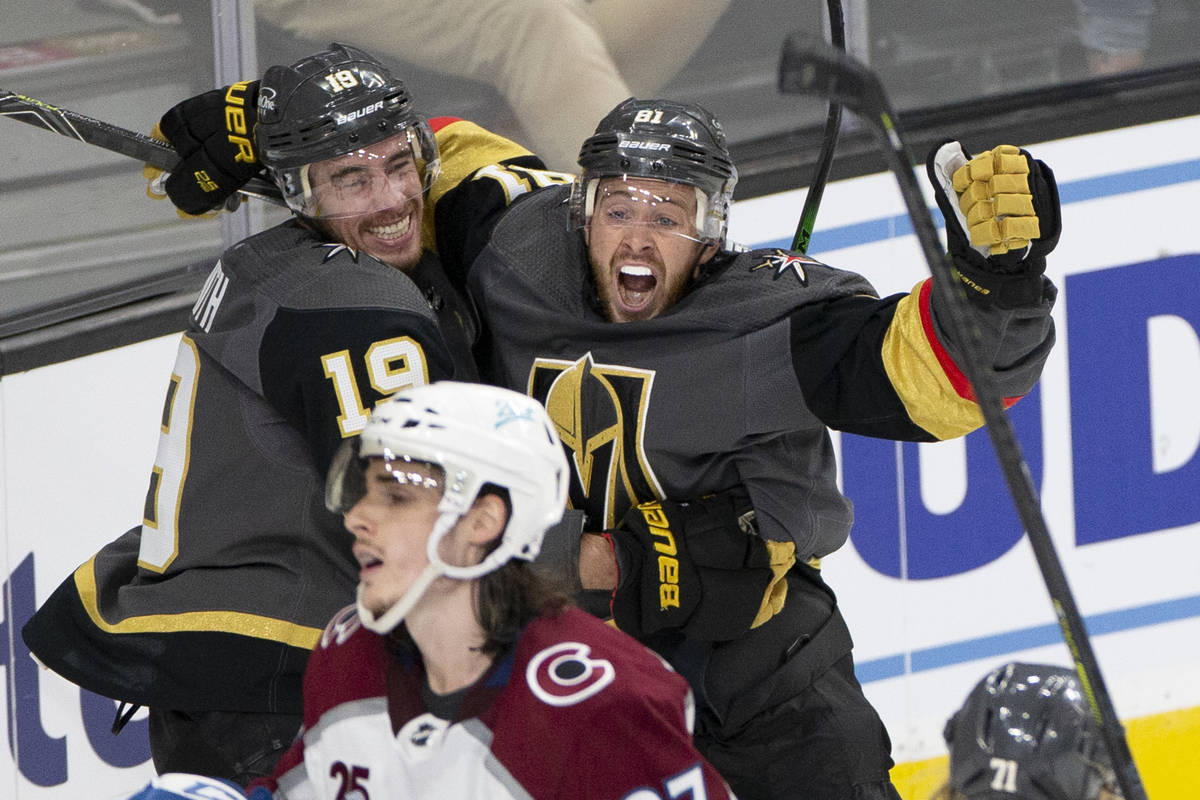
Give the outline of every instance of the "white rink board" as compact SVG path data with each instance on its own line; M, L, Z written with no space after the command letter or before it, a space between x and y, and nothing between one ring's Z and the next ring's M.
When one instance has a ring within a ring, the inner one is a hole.
M1200 436L1200 224L1200 117L1029 146L1054 168L1063 194L1065 230L1049 271L1061 291L1055 315L1059 338L1036 395L1017 406L1027 410L1017 434L1034 471L1048 523L1119 713L1128 718L1200 705L1200 506L1198 445ZM0 703L16 735L0 758L0 796L24 800L126 797L153 774L148 762L111 766L146 752L143 723L135 722L115 752L107 728L111 713L53 674L31 669L16 631L33 608L94 551L139 520L177 335L0 379L0 535L5 583L3 672L7 689ZM970 512L979 490L965 475L993 457L983 432L962 441L933 445L864 444L838 436L845 490L857 501L858 522L850 544L824 561L825 576L837 592L855 638L860 677L891 731L898 763L940 755L942 723L986 669L1012 658L1069 663L1032 552L1017 530L1010 501L999 514ZM838 182L826 190L810 254L833 265L861 271L884 293L908 290L927 274L890 174ZM739 203L734 207L731 239L754 246L790 243L804 197L800 190ZM873 499L894 492L898 464L905 467L904 514ZM1088 426L1104 420L1121 422L1121 451L1105 454L1106 433ZM1102 526L1085 512L1116 502ZM1168 524L1131 533L1127 528L1162 518Z

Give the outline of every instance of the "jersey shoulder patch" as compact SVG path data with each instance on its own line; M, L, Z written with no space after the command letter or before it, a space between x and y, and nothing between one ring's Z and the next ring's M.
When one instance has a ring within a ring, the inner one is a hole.
M350 604L342 609L333 616L322 633L319 644L322 649L328 649L334 646L340 646L350 639L362 626L355 604Z

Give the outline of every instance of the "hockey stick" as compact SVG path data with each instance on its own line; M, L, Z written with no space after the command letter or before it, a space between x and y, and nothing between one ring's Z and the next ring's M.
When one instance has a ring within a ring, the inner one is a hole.
M0 90L0 116L42 128L49 131L131 157L169 172L178 164L178 156L169 144L138 132L116 126L73 111L63 109L21 94ZM237 193L281 205L284 200L275 184L260 178L253 178Z
M840 130L842 115L842 104L837 98L830 97L827 117L822 140L822 145L814 175L806 195L797 229L790 249L806 255L815 225L815 219L832 164L833 156ZM827 0L827 9L830 28L830 43L845 53L844 16L840 0Z
M1047 528L1034 484L989 369L977 328L971 320L965 294L938 239L936 228L913 173L913 162L895 124L895 117L878 77L868 67L823 43L804 42L795 34L786 40L780 63L780 90L786 93L809 93L836 98L871 127L895 176L924 255L934 279L933 286L948 314L950 331L967 349L963 368L974 391L999 462L1053 604L1064 639L1073 658L1093 717L1098 723L1115 770L1117 781L1126 800L1146 800L1147 796L1102 676L1083 622Z

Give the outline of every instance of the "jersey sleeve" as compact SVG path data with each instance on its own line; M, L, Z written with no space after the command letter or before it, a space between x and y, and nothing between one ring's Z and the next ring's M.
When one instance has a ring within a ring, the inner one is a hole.
M571 182L572 174L546 170L541 159L517 143L489 131L474 123L456 118L440 117L429 121L435 132L441 160L441 173L429 192L422 239L435 249L456 287L465 290L466 276L473 261L486 244L497 221L511 203L536 188Z
M878 299L866 296L843 297L800 307L791 316L791 349L794 368L809 406L828 427L857 434L912 441L939 441L964 435L983 425L983 418L962 368L963 349L948 336L927 278L908 293ZM1050 313L1054 298L1053 285L1048 283L1043 303L1031 308L1002 309L979 305L971 306L1007 406L1014 404L1034 387L1054 341L1054 328Z
M332 308L309 310L280 308L263 336L260 358L264 396L307 441L319 471L323 475L342 440L361 432L371 408L380 400L395 391L455 377L453 361L433 320L414 312L396 309Z

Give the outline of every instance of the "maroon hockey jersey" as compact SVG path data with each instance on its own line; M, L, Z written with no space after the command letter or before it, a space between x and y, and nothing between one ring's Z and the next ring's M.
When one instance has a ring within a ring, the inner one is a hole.
M340 612L326 628L309 661L304 680L305 722L303 734L279 763L269 786L278 798L402 797L407 798L612 798L713 800L732 797L718 774L696 751L691 742L692 698L686 682L648 649L575 607L531 622L512 649L499 657L485 675L467 691L453 720L442 719L429 712L422 699L423 669L418 653L407 643L362 629L353 605Z

